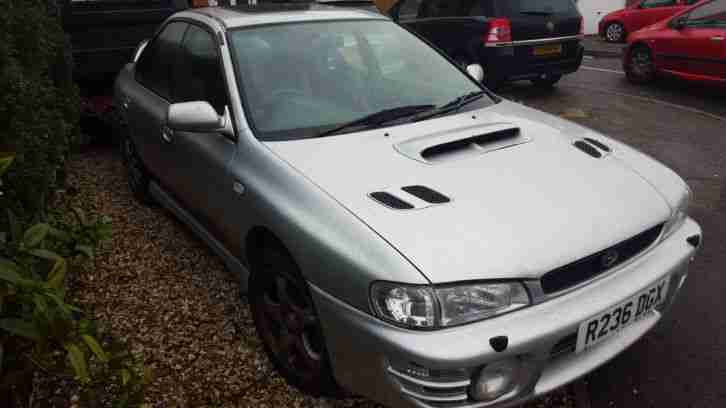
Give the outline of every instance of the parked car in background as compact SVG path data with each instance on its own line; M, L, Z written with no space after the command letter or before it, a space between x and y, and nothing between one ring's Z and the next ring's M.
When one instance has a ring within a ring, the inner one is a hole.
M610 13L603 17L599 23L599 35L607 41L616 43L625 42L629 34L634 32L642 28L656 23L671 16L696 3L701 0L642 0L627 7Z
M386 12L395 20L441 49L462 66L474 63L481 64L485 71L485 82L491 89L503 82L523 79L530 80L536 85L548 87L558 82L563 75L577 71L582 62L583 48L580 42L583 25L582 17L572 0L399 0Z
M701 243L701 228L686 214L691 194L685 182L662 164L613 139L567 121L497 97L480 84L482 69L475 64L463 69L404 28L376 13L310 5L308 9L204 8L174 14L117 78L116 98L128 125L122 146L131 189L140 200L159 202L188 224L237 273L248 296L257 332L271 361L288 382L314 395L339 395L341 388L394 407L479 407L512 406L571 382L619 354L654 326L674 302L687 276L688 265Z
M628 46L624 54L624 69L630 81L640 83L652 81L657 77L665 75L712 84L726 85L726 0L707 0L670 18L632 34L628 40Z

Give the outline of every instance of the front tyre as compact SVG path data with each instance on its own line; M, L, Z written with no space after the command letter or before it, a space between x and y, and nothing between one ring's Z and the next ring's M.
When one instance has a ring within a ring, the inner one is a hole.
M534 85L540 88L552 88L555 84L561 80L562 75L558 74L547 74L531 80Z
M652 56L651 50L646 45L635 45L630 51L626 59L625 68L626 76L629 81L633 83L640 84L651 82L655 79L655 67Z
M249 298L253 318L257 332L263 343L266 353L277 370L290 384L310 395L335 397L341 395L341 391L335 382L326 348L321 325L306 282L300 274L295 264L283 248L267 247L262 249L261 260L250 277Z

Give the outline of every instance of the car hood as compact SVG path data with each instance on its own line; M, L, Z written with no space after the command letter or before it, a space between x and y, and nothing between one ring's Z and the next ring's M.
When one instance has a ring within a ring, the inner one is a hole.
M602 19L602 21L610 20L616 18L623 16L627 10L630 10L627 8L623 9L620 9L609 13L605 15Z
M594 253L635 235L667 219L671 210L661 195L647 182L612 155L595 158L574 147L573 142L584 137L598 138L597 134L558 118L509 102L504 102L478 111L384 129L317 139L267 143L269 148L374 230L400 252L433 283L487 279L538 278L548 271ZM461 148L456 142L473 136L510 132L515 127L519 133L512 139L478 145L423 159L419 152L441 153L441 146ZM430 204L400 190L411 185L426 186L449 197L452 201L442 204ZM416 207L408 210L391 209L372 199L369 193L387 191Z

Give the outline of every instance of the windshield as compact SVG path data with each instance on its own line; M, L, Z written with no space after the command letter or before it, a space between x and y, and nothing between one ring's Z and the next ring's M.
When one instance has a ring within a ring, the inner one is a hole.
M415 105L444 105L461 96L482 90L477 84L429 46L407 31L389 21L368 20L364 21L333 21L263 26L232 31L229 35L242 95L256 135L261 140L294 140L318 136L327 130L381 111ZM492 104L493 100L486 96L469 106L476 108Z

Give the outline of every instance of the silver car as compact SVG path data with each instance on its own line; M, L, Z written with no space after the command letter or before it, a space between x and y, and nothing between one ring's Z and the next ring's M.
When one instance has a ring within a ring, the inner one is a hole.
M239 276L250 303L257 331L272 362L288 382L313 395L359 394L394 407L500 407L514 405L573 381L617 355L652 328L669 308L684 283L689 262L701 244L701 229L687 214L690 192L681 178L655 160L619 142L588 129L495 96L480 85L481 67L462 69L414 35L384 17L370 12L311 6L288 10L257 8L210 8L178 13L166 21L152 40L141 45L116 82L116 100L126 124L123 150L131 188L140 201L160 203L186 222Z

